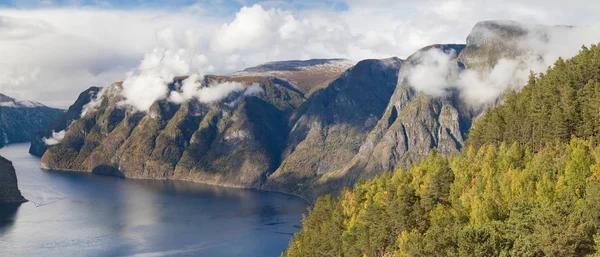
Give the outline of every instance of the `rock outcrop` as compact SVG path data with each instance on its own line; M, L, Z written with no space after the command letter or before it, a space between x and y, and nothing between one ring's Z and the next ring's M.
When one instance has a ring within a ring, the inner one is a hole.
M49 146L44 142L44 138L51 138L54 133L66 130L70 126L72 122L80 118L84 108L91 100L95 98L100 89L99 87L90 87L90 88L81 93L75 102L75 103L70 106L67 111L63 113L55 119L50 122L44 127L41 130L37 131L31 141L31 145L29 151L30 154L41 157Z
M12 162L0 156L0 204L5 203L20 203L28 201L21 195L20 189L19 191L18 187L17 178Z

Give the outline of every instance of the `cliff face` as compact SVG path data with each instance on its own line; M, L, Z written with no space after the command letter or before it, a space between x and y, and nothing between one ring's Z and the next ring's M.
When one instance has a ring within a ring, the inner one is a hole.
M392 58L383 60L367 60L361 61L323 89L314 92L308 100L294 112L291 119L292 129L283 156L283 161L275 173L270 176L264 187L265 189L288 192L311 198L315 195L315 181L344 167L358 152L360 145L381 117L396 85L398 78L398 73L403 61L397 58Z
M36 132L31 141L31 145L29 151L30 154L41 157L49 146L44 142L44 138L51 138L53 134L67 129L73 121L79 119L84 108L96 95L100 91L100 87L91 87L80 94L75 103L70 106L67 111L63 113L55 119L51 121L44 127Z
M324 126L315 118L310 122L313 135L300 144L296 152L303 150L308 152L293 160L297 163L293 170L286 166L289 159L294 157L293 154L286 158L279 170L269 179L274 188L287 192L298 194L308 199L314 199L320 195L339 191L344 187L351 186L360 179L372 177L386 170L392 170L397 167L405 168L427 156L431 148L438 148L441 153L446 154L459 149L464 145L466 131L470 126L473 114L457 95L451 93L446 97L431 97L416 91L410 86L406 78L413 67L421 62L419 53L435 48L448 52L453 51L458 55L465 45L438 45L425 48L404 61L401 68L397 65L393 76L371 75L375 78L386 78L386 82L378 81L378 85L389 90L386 95L380 92L372 94L363 91L358 98L367 103L378 103L372 112L372 119L357 108L337 109L328 107L328 111L338 111L333 116L361 118L363 123L359 126L344 130L344 125L331 125L328 132L314 129ZM390 100L379 99L373 96L385 97ZM455 61L454 65L461 66L459 62ZM361 100L350 99L352 103ZM374 85L371 81L364 85ZM332 157L334 161L327 160Z
M421 62L419 52L408 58L400 73L396 89L383 116L362 145L359 153L350 165L346 167L345 171L350 171L354 179L371 177L381 171L392 170L396 167L407 168L413 163L420 160L427 155L432 148L437 148L441 153L446 154L459 149L464 145L465 133L470 126L472 116L466 109L465 105L456 94L450 92L448 96L440 97L432 97L414 90L409 84L407 77L412 67ZM432 46L446 52L455 51L457 55L466 46L462 45L438 45ZM421 50L422 53L432 47L428 47ZM455 61L453 65L460 66L459 62Z
M17 184L17 179L14 167L10 161L0 156L0 203L21 203L27 201L21 194Z
M20 101L2 94L0 94L0 147L12 143L19 143L31 141L35 137L35 133L62 114L63 110L48 107L36 102L24 101Z
M280 161L280 156L286 140L288 128L287 119L292 111L304 101L304 96L280 80L263 77L242 77L210 76L203 82L205 86L215 82L232 81L240 81L260 84L260 92L248 96L243 92L232 93L224 101L208 104L192 101L181 105L163 101L156 102L147 113L135 112L116 104L122 100L120 93L121 88L120 84L114 84L101 97L101 102L97 108L89 111L70 126L60 144L49 148L43 156L41 166L46 169L87 171L95 173L135 178L153 178L162 179L169 178L198 181L229 186L256 187L264 181L267 175L275 170Z

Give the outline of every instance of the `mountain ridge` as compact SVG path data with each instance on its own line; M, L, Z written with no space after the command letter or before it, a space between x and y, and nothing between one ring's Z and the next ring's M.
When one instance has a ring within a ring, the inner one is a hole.
M294 194L312 201L321 195L338 192L362 179L369 179L386 170L405 169L426 157L433 147L444 155L459 151L465 144L467 130L488 105L468 103L459 88L446 84L441 95L430 95L415 88L410 78L414 69L430 63L425 59L431 51L437 51L448 57L447 63L450 69L457 72L468 70L481 73L492 68L500 58L521 58L526 52L513 50L509 39L521 36L522 32L511 27L494 36L507 40L484 40L480 38L496 31L502 22L479 23L468 37L467 44L441 44L424 47L405 60L395 58L364 60L341 72L337 69L347 64L344 60L324 60L277 62L226 75L207 75L202 79L200 88L227 82L238 82L244 84L244 91L230 94L221 101L209 104L192 101L179 105L163 100L154 103L147 113L133 112L130 108L119 106L122 83L114 83L111 87L115 94L99 99L98 108L73 122L60 144L50 147L42 157L42 167L49 169L81 170L101 174L135 178L180 179L227 186L248 187ZM342 62L312 82L306 72L331 62ZM177 77L168 86L171 91L180 90L182 81L189 77ZM245 95L251 84L260 86L260 91L251 95ZM301 87L291 74L295 74L305 83Z

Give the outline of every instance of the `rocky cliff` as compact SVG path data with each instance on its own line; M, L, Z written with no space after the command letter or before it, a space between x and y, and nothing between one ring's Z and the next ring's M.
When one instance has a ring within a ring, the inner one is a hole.
M285 146L288 128L287 120L292 111L305 100L303 95L283 81L274 78L257 77L207 76L201 83L206 86L227 81L243 82L248 87L254 82L261 88L251 95L246 91L232 93L224 100L208 104L197 101L191 101L184 104L176 104L163 100L155 103L147 113L137 112L119 105L121 84L113 84L101 97L98 107L89 111L70 126L60 144L50 147L42 157L42 168L62 170L79 170L102 174L136 178L154 178L161 179L170 178L241 187L257 187L266 179L267 175L276 169L280 161L280 154ZM177 88L176 82L170 87Z
M31 141L31 145L29 151L30 154L40 157L44 154L48 146L44 139L51 138L55 133L66 130L71 124L75 120L80 118L85 106L93 99L95 98L100 89L99 87L91 87L80 94L75 103L70 106L67 111L63 113L55 119L51 121L44 127L40 130L37 131Z
M310 98L293 113L290 123L292 128L283 156L283 161L275 173L270 176L264 187L266 189L286 192L301 195L307 198L312 198L316 189L315 184L319 179L344 167L358 152L360 146L382 115L396 86L398 78L398 73L403 61L397 58L390 58L382 60L365 60L358 63L326 87L313 93Z
M10 161L0 156L0 203L21 203L27 201L21 194L20 190L18 189L17 178L14 167Z
M332 174L332 178L344 180L344 185L351 185L359 179L370 178L384 171L391 171L398 167L406 169L412 164L421 160L428 155L431 148L437 148L440 153L447 154L460 149L465 144L466 132L470 127L472 118L478 115L480 109L473 109L466 104L456 92L450 91L446 95L433 97L412 88L407 77L412 67L422 62L422 53L432 48L437 48L445 52L451 51L459 55L466 45L435 45L422 49L408 58L399 73L398 83L383 116L362 144L358 153L348 165L337 174ZM461 63L454 59L454 63L458 68L463 67Z

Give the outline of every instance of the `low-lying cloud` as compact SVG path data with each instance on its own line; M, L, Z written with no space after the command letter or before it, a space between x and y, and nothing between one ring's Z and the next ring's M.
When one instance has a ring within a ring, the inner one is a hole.
M103 100L104 95L110 90L110 87L104 87L97 92L90 92L91 96L90 101L82 107L82 111L81 112L80 117L83 117L88 113L92 111L97 109L101 104Z
M183 81L180 91L172 91L168 100L175 103L183 103L192 100L196 100L202 103L211 103L223 100L232 93L243 91L247 88L243 83L237 82L226 82L213 84L202 87L200 75L193 75ZM258 86L258 84L253 84L248 90L251 88Z
M66 134L66 130L63 130L58 132L52 131L52 136L49 138L44 137L42 140L47 146L50 146L58 144L63 140Z
M235 82L228 82L216 83L203 86L201 82L204 77L202 74L213 71L213 67L206 56L202 54L194 52L194 47L189 47L186 49L182 48L175 50L161 48L157 48L145 55L138 68L132 70L127 73L127 78L123 81L121 94L124 100L119 103L121 105L128 105L133 107L137 111L147 112L153 103L157 101L166 99L175 103L181 103L189 101L193 99L203 103L210 103L222 100L227 97L230 93L243 91L247 88L243 83ZM186 75L193 72L196 73L183 80L179 91L174 91L169 88L169 84L173 83L176 77Z
M470 103L475 104L485 104L493 102L504 92L508 89L519 89L525 85L531 71L537 74L545 71L549 67L553 65L559 57L569 58L578 53L582 46L600 42L600 26L568 27L548 27L529 25L523 25L523 29L529 33L519 38L513 39L499 38L493 31L482 29L478 35L482 41L491 40L504 40L495 43L497 48L500 43L509 48L508 52L512 52L512 56L500 57L492 67L473 67L463 70L458 66L455 51L445 52L437 48L433 48L417 53L414 57L418 60L417 64L408 67L403 74L413 88L421 92L434 96L443 96L451 89L458 89L462 97ZM481 59L490 58L489 56L477 56Z

